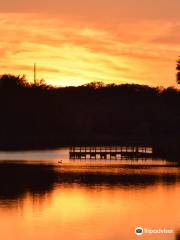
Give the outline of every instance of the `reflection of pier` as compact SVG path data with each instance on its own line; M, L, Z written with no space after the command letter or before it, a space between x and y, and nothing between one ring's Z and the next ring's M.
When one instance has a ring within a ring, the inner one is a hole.
M118 159L122 159L141 158L147 158L152 156L153 152L152 148L150 147L142 147L138 146L134 147L126 146L113 146L107 147L108 146L99 147L101 146L97 147L71 147L69 153L69 158L72 159Z

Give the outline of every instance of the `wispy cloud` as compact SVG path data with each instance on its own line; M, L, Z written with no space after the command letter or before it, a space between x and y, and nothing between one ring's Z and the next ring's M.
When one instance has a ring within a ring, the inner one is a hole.
M44 15L28 14L15 14L0 14L0 27L1 31L0 40L0 57L1 73L10 72L26 74L31 81L33 77L32 68L33 63L37 61L38 67L38 77L43 78L52 84L59 85L77 85L86 83L92 81L98 81L122 83L123 82L140 83L154 85L173 85L174 73L174 65L179 49L178 42L171 44L171 38L172 32L178 38L177 31L180 23L176 23L175 27L171 22L158 20L152 21L129 22L125 24L100 25L72 19L67 17L61 17Z

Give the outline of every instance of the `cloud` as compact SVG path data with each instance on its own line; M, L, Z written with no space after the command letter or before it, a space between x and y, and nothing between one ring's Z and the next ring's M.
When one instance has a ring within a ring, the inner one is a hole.
M152 42L155 43L166 45L171 46L169 45L176 47L176 49L179 45L180 47L180 22L175 22L177 23L173 23L169 24L169 25L167 29L162 35L157 37L157 36L152 39Z
M16 12L21 13L27 13L31 12L35 13L39 12L48 13L54 14L59 16L66 15L76 17L80 17L94 21L106 21L106 25L110 21L117 22L119 23L124 20L144 20L175 19L179 19L179 12L180 4L179 0L155 0L143 0L139 1L135 0L85 0L60 0L33 0L29 1L19 0L7 0L1 2L1 12L8 12L12 13Z
M51 18L47 15L25 14L12 14L0 14L0 27L1 31L0 38L0 52L2 57L0 61L1 66L5 66L1 70L1 72L6 71L26 74L31 81L33 78L33 63L37 62L39 78L45 78L47 82L59 85L72 85L83 84L92 81L103 81L107 83L113 81L117 83L128 82L156 85L159 78L159 83L163 85L168 85L172 79L172 75L174 60L178 54L178 49L173 45L162 44L158 39L168 35L168 31L172 25L170 22L154 21L131 22L117 26L113 24L109 27L96 24L90 24L86 22L78 20L76 21L71 18L55 16ZM171 31L176 31L176 29L171 28ZM167 83L163 82L167 77Z

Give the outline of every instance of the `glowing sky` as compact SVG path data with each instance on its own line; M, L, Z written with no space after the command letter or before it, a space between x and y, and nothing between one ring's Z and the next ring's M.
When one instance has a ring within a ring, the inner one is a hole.
M46 80L48 83L56 85L80 85L88 82L97 81L102 81L106 83L134 83L147 84L155 86L171 86L175 85L175 67L177 58L180 54L180 0L174 0L82 0L33 0L29 1L19 0L7 0L0 3L0 52L1 56L0 61L0 74L6 73L21 74L25 74L29 80L33 80L33 63L36 62L38 71L37 76Z

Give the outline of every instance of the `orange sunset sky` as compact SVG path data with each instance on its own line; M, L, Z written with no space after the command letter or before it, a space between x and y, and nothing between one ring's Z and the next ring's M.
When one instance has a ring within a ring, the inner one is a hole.
M25 74L29 80L33 81L33 63L36 61L38 72L36 77L45 79L47 83L55 85L79 85L94 81L102 81L106 83L114 82L118 84L123 83L131 83L146 84L154 86L176 86L175 69L177 58L180 54L180 0L85 0L7 0L0 3L0 52L1 56L0 61L0 74L6 73L21 74Z

